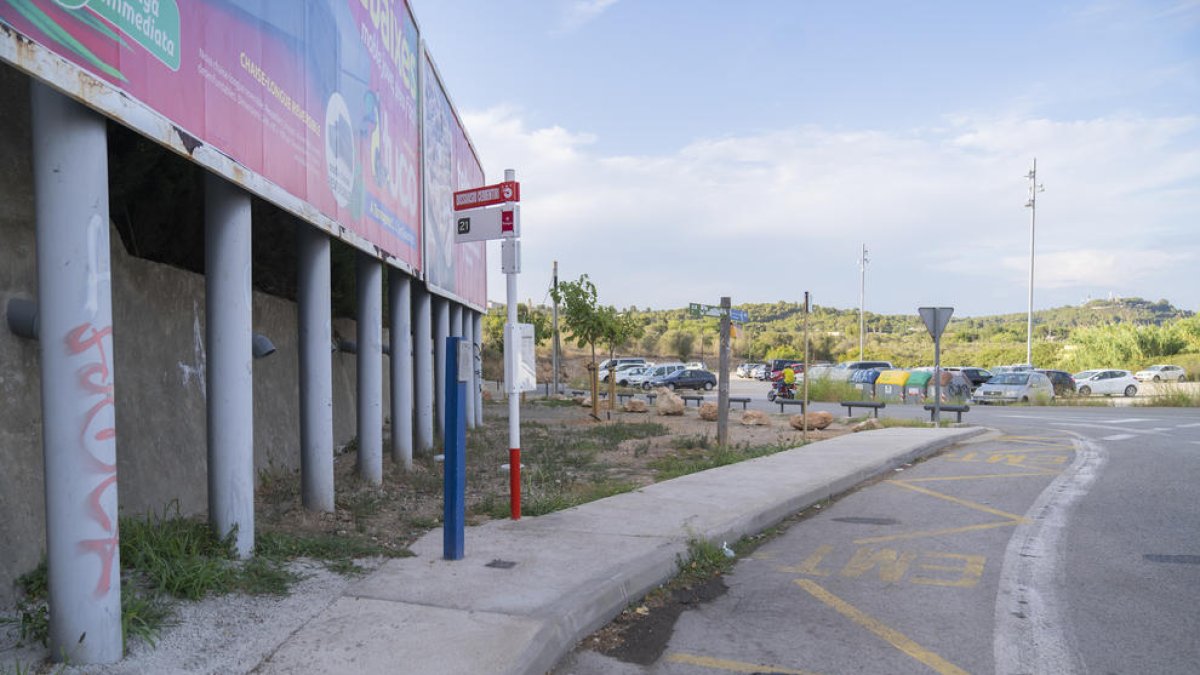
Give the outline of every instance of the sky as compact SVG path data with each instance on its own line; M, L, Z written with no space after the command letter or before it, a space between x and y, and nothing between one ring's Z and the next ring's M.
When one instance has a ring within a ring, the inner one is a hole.
M1058 307L1111 296L1169 300L1180 308L1200 311L1200 0L943 2L634 0L410 0L419 27L492 183L514 168L522 190L520 301L548 302L553 260L563 282L588 274L605 305L661 309L700 304L800 301L807 290L819 306L859 307L861 248L867 246L865 308L870 312L915 314L918 306L953 306L957 317L1022 312L1028 307L1031 221L1034 214L1034 309ZM502 303L507 295L498 242L489 245L488 297ZM1034 159L1041 191L1028 209Z

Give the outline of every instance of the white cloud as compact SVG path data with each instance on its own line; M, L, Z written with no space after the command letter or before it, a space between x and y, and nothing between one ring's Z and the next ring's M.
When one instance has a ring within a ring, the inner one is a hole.
M563 17L558 30L564 33L573 31L593 20L618 1L616 0L572 0L564 9Z
M1024 208L1029 163L1037 155L1040 181L1048 186L1037 205L1039 265L1038 285L1047 289L1112 288L1102 271L1123 270L1122 293L1164 296L1191 307L1200 304L1200 276L1191 271L1200 252L1200 118L1103 118L1073 121L1017 118L954 118L942 127L895 133L835 130L805 126L752 135L698 140L670 154L606 156L594 135L555 127L529 129L515 108L498 108L464 115L492 179L515 167L523 186L524 297L542 298L553 259L559 259L564 279L590 273L607 304L664 307L732 295L735 302L792 299L811 289L829 305L857 305L856 251L864 240L872 251L871 277L880 311L901 311L934 285L969 298L958 305L973 313L1003 311L1026 291L1014 270L1027 264L1029 210ZM1172 288L1140 290L1133 282L1178 279ZM503 278L494 275L489 284L492 297L503 297Z
M1122 288L1140 280L1158 275L1165 270L1179 269L1196 260L1195 253L1164 250L1081 249L1038 254L1035 261L1036 285L1045 288ZM1003 266L1012 272L1016 278L1027 280L1029 257L1010 256L1002 259Z

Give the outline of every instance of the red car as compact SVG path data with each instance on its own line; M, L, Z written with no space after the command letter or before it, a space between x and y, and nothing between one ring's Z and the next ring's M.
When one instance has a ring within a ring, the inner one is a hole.
M769 377L770 381L774 382L782 380L783 376L783 370L787 367L787 363L785 365L776 370L772 371ZM802 373L804 368L803 363L793 363L789 365L792 368L796 375L800 375Z

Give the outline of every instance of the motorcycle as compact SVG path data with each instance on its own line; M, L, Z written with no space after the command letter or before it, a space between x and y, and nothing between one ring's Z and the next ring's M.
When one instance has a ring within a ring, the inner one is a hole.
M794 384L790 385L780 380L772 384L772 387L767 396L769 402L774 402L777 398L788 399L795 399L796 390Z

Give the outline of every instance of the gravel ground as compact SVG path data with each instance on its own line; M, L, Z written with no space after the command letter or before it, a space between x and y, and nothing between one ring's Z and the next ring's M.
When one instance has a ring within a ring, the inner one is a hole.
M231 595L213 597L197 602L179 602L174 605L171 625L165 627L154 645L135 643L120 663L107 666L63 666L47 663L48 651L39 644L16 646L15 629L0 632L0 673L47 673L112 675L155 674L248 673L267 657L290 635L336 600L355 579L331 572L319 563L296 561L289 567L303 576L287 597ZM368 572L376 568L383 560L358 560L358 564Z

